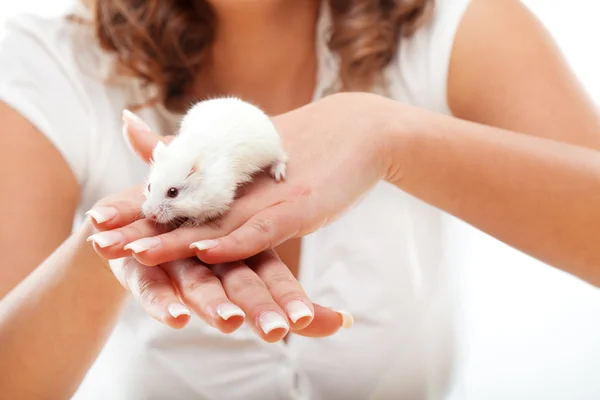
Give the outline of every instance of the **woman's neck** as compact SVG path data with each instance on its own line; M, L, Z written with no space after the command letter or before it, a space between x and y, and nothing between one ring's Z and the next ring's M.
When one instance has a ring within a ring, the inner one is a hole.
M309 101L314 90L316 74L315 26L319 10L320 1L313 0L293 1L279 1L269 0L257 2L237 2L216 4L217 28L215 40L211 50L210 61L197 78L194 90L195 95L199 98L218 95L236 95L244 99L261 105L268 113L277 114L299 106Z

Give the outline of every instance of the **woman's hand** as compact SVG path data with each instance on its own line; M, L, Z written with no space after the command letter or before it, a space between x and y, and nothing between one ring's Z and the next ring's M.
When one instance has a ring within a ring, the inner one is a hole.
M274 342L282 339L290 331L304 336L319 337L332 335L341 327L348 327L352 324L350 315L312 304L298 282L273 250L268 250L243 261L207 266L195 257L163 263L154 267L143 266L133 257L127 255L110 261L111 270L123 286L131 292L148 314L157 320L173 328L183 328L187 323L191 315L190 309L207 323L224 333L230 333L239 328L247 316L256 334L267 342ZM141 187L135 187L116 195L110 196L100 201L90 214L95 227L101 231L129 220L139 212ZM102 248L112 241L116 247L125 245L117 231L104 231L91 236L88 240L92 241L97 252L102 253ZM148 223L147 229L156 228Z
M266 176L259 177L243 190L227 215L215 225L193 228L182 228L167 232L157 230L154 224L140 217L141 197L128 205L112 203L111 207L119 212L119 218L105 223L104 229L111 230L106 237L119 237L118 241L106 244L97 250L106 258L113 259L132 254L140 263L154 265L197 255L204 263L213 264L241 260L254 256L262 251L273 248L290 238L304 236L330 223L351 206L365 193L389 172L381 137L375 133L385 128L376 124L387 105L380 97L367 94L338 94L274 118L274 122L282 136L284 146L290 156L286 181L278 183ZM144 128L142 121L129 121L129 140L133 148L142 159L149 161L154 147L160 138Z
M89 213L95 226L101 232L89 237L98 253L112 260L111 265L112 270L122 284L131 291L148 313L157 320L175 328L183 327L189 319L190 311L182 305L181 300L206 322L225 333L231 332L238 328L248 315L257 334L267 341L277 341L286 335L290 327L292 332L302 335L315 337L332 335L340 328L351 325L351 317L343 312L337 312L311 303L290 271L270 248L241 259L209 266L196 259L186 242L187 255L153 263L157 268L149 268L140 264L140 249L152 242L155 235L168 235L175 240L182 231L196 230L192 228L183 228L171 231L145 219L140 219L140 206L143 201L141 185L101 200ZM127 118L129 139L134 150L147 161L158 138L130 113ZM138 239L143 236L147 239L132 243L128 238L134 237Z
M341 327L348 327L353 322L348 314L331 310L310 302L289 270L279 259L274 251L267 251L245 261L208 267L194 257L184 260L177 260L154 267L142 266L131 256L109 262L111 269L121 284L130 291L147 313L156 320L176 329L183 328L188 322L191 315L190 309L204 321L224 333L231 333L238 329L248 315L252 327L257 335L267 342L275 342L284 338L288 331L305 336L320 337L332 335Z

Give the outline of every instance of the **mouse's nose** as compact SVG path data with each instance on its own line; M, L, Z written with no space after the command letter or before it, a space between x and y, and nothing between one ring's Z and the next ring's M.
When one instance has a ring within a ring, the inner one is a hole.
M148 216L149 219L153 221L156 221L157 220L157 216L154 214L152 214Z

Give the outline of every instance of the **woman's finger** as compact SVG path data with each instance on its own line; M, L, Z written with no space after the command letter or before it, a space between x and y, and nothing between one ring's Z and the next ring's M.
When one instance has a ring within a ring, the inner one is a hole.
M270 249L297 235L302 229L303 210L300 205L289 202L284 202L260 212L241 226L225 236L215 239L198 241L191 244L198 258L207 264L226 263L249 258L265 250Z
M192 257L195 255L194 250L189 245L200 238L207 239L222 236L225 232L222 228L212 225L205 225L198 227L185 227L172 230L156 235L156 231L144 225L139 226L135 226L135 230L129 230L122 232L125 238L124 240L127 244L123 245L127 253L132 255L140 262L145 265L152 266L180 259ZM114 254L119 254L122 252L118 252ZM149 226L153 226L151 222Z
M102 231L111 230L122 227L142 218L141 206L144 200L143 189L141 185L137 185L122 192L116 195L105 198L86 213L91 219L96 229Z
M220 280L214 275L212 271L193 256L188 259L175 261L162 266L176 287L184 303L188 306L201 318L207 323L225 333L235 332L243 323L245 318L245 313L228 299Z
M291 330L294 331L306 328L313 320L314 312L312 304L299 283L288 268L273 250L268 250L246 260L246 264L254 270L258 276L264 282L272 297L286 313L291 323Z
M153 150L159 141L166 143L170 142L175 137L171 136L161 136L153 133L151 129L139 116L128 110L123 110L123 131L124 137L131 150L147 164L151 161Z
M288 320L285 313L274 300L264 283L253 270L241 262L226 264L220 264L210 267L221 282L229 299L240 307L248 317L247 320L259 337L267 342L272 343L283 339L290 329Z
M317 304L313 304L315 315L312 323L305 328L294 332L293 333L303 336L317 338L330 336L336 333L341 328L351 328L353 325L353 318L351 314L341 311L337 311L321 306Z
M218 236L222 232L208 225L199 227L186 227L173 230L154 237L133 242L126 246L133 251L133 256L143 264L148 265L154 265L179 259L194 257L194 251L190 248L190 244L199 237L204 238L209 238Z
M133 295L138 301L147 314L158 321L176 329L182 328L188 323L191 313L181 302L177 296L176 291L166 273L162 268L148 268L140 264L134 259L129 257L119 260L111 261L111 268L119 280Z
M118 229L100 232L90 236L88 240L94 242L94 248L98 254L107 259L116 259L130 255L133 250L139 251L143 248L150 249L154 246L161 243L153 238L174 228L162 225L158 225L147 219L142 219ZM168 261L190 257L192 253L186 257L174 257ZM155 263L154 266L160 263Z

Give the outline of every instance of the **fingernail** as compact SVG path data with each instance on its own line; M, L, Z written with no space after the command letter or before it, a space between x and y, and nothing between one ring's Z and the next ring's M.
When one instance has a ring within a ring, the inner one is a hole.
M130 137L128 130L128 125L127 123L123 123L122 126L122 136L129 150L135 153L135 150L131 142Z
M216 248L218 244L218 241L214 240L203 240L205 241L200 241L192 243L189 247L191 249L195 248L200 251Z
M147 238L143 238L128 244L124 247L124 250L132 250L135 254L140 253L159 246L161 242L159 238L153 237L149 237Z
M306 317L313 317L313 314L309 307L303 302L299 300L294 300L289 302L286 307L288 315L291 321L295 323L300 319Z
M96 222L100 224L105 222L117 216L119 212L115 208L111 207L96 207L86 212L84 215L92 217Z
M145 132L150 133L151 131L150 127L138 116L129 110L125 109L122 114L123 120L125 124L130 126L138 130Z
M182 315L186 315L191 316L190 312L187 308L180 304L175 303L168 306L168 310L171 315L175 318L177 318Z
M267 334L276 329L284 329L287 331L289 327L285 319L279 314L272 311L268 311L261 314L259 318L259 324L264 333Z
M237 306L231 303L225 303L218 305L216 309L217 313L223 320L227 320L232 317L235 316L245 317L245 313Z
M92 241L97 244L101 248L103 248L114 245L122 241L124 238L123 234L118 231L105 231L107 232L102 232L92 235L86 239L88 241Z
M353 316L349 313L345 311L335 310L342 318L342 328L346 328L344 329L351 328L353 325Z

